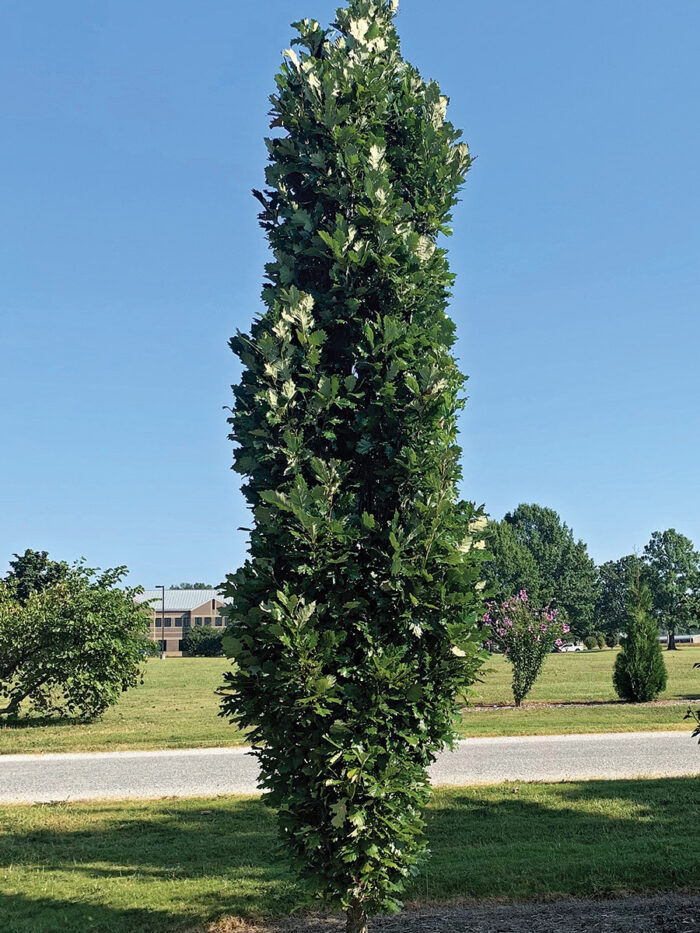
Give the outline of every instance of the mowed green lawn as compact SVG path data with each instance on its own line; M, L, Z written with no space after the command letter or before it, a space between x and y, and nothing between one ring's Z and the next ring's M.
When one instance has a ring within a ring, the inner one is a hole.
M676 729L689 729L688 723L683 721L686 703L700 698L700 671L693 669L693 663L700 660L700 646L664 653L669 673L669 684L663 699L674 701L674 705L660 704L633 705L618 702L612 688L612 670L616 652L608 650L570 654L553 654L547 659L543 673L523 708L514 710L509 687L510 667L502 656L493 656L483 683L477 684L471 702L488 708L465 709L460 723L463 736L483 736ZM27 752L48 752L195 747L243 744L245 737L218 715L219 698L214 694L229 663L223 659L169 659L149 661L143 685L123 695L118 705L107 712L101 720L87 724L28 718L15 725L0 726L0 754Z
M275 819L256 798L217 798L0 807L0 927L4 933L154 933L208 928L207 923L227 916L257 917L285 915L302 904L300 893L283 861L274 853ZM407 893L408 900L425 902L450 898L542 899L560 895L605 895L654 890L696 890L700 850L700 781L691 778L626 781L511 785L437 790L426 813L431 857ZM220 929L238 929L233 921Z

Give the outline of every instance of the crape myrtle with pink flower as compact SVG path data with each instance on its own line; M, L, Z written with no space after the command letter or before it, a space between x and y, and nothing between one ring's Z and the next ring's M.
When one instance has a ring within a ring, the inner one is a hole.
M515 705L519 706L530 691L541 671L545 658L554 648L563 645L563 636L569 632L569 625L558 618L558 609L551 604L543 608L537 608L529 601L527 593L524 589L501 602L493 601L488 603L483 618L483 629L485 637L485 645L489 650L502 652L513 666L512 689Z

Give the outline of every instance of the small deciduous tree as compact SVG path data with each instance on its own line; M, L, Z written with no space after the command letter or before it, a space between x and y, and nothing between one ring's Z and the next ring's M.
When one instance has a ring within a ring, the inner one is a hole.
M452 734L456 699L473 679L482 657L477 622L481 511L457 496L460 470L455 426L463 380L451 352L455 327L445 312L452 278L437 236L449 233L450 214L471 159L446 115L447 99L402 58L393 22L396 0L351 0L330 30L305 19L277 78L272 125L282 132L268 142L267 190L257 193L273 255L263 294L266 309L250 331L231 340L244 367L231 420L236 469L246 477L243 490L254 514L249 561L228 579L226 591L232 598L224 644L237 663L227 676L222 710L249 730L269 803L277 807L282 840L301 876L316 894L346 908L349 933L365 930L368 913L395 907L423 852L421 809L429 794L427 767Z
M545 660L554 647L563 644L563 635L569 632L569 625L558 618L558 610L553 607L538 609L533 607L526 591L522 591L502 602L489 601L483 620L487 649L501 651L513 667L512 689L515 705L519 707L531 689L540 673Z
M23 702L42 713L54 712L92 720L118 699L120 693L137 684L149 649L149 614L145 608L134 603L134 597L142 590L118 587L127 570L122 567L99 572L78 564L69 569L63 580L30 593L24 604L17 600L15 591L6 584L0 584L0 694L9 701L0 714L8 716L17 714Z
M616 658L613 675L614 688L620 698L633 702L646 702L654 699L666 688L667 674L658 637L658 627L653 615L653 601L648 585L644 582L638 566L631 568L627 600L627 615L625 625L625 636L621 639L622 648Z

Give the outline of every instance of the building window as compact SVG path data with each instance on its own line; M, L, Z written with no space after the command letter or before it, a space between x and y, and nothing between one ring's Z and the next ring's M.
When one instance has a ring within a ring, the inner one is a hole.
M170 617L166 617L165 619L164 617L163 623L165 627L171 627L172 623L172 621Z
M190 620L188 616L183 616L182 619L182 627L185 628L189 628L190 626Z
M200 617L195 617L194 623L195 621L195 626L201 626L202 624L202 618Z
M212 620L212 618L210 617L205 617L204 620L204 625L207 626L211 626Z
M223 620L221 616L217 616L215 619L215 625L219 627L221 627L223 623Z
M212 611L216 609L216 601L217 600L213 599L211 601L211 607Z

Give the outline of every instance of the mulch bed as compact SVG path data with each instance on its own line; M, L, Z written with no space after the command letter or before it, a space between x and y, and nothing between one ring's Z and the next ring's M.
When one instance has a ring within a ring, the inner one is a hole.
M653 896L639 896L610 899L562 899L546 903L475 905L446 904L417 909L407 908L402 914L391 917L373 918L370 922L370 933L700 933L700 895L673 894ZM233 917L208 927L208 933L341 933L346 928L343 919L339 917L300 916L265 925L250 924Z
M461 707L459 712L467 715L476 713L513 711L514 712L525 710L535 711L540 710L570 708L586 708L602 706L616 707L621 706L629 706L628 701L611 699L609 700L572 701L557 702L539 701L523 702L519 709L512 703L481 705L477 704ZM663 707L672 706L685 707L698 700L694 699L659 699L643 703L635 704L638 708L649 707Z

